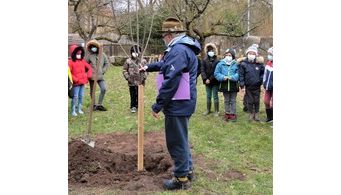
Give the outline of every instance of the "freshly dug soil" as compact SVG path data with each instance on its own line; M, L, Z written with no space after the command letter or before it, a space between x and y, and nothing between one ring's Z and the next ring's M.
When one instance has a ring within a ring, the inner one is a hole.
M69 189L85 187L107 187L127 191L158 191L162 190L162 180L171 177L172 162L166 147L164 133L162 132L149 132L144 135L145 140L144 147L144 165L145 171L137 172L137 134L117 133L106 134L98 135L95 139L95 147L93 148L85 144L81 141L77 139L73 139L69 142L68 149L68 175Z

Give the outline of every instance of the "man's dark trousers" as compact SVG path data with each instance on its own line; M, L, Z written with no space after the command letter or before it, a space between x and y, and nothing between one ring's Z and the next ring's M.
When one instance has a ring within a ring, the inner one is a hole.
M188 172L193 168L192 159L190 148L188 140L188 132L189 116L165 116L165 125L166 139L167 147L171 157L174 162L174 176L179 177L187 176Z

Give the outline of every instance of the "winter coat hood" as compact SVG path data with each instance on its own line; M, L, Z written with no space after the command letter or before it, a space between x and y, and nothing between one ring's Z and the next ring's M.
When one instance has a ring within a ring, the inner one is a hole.
M91 50L91 46L97 46L95 47L100 48L101 44L96 40L90 40L86 45L87 51L92 52Z
M81 50L82 51L81 55L81 59L83 59L85 54L84 48L81 46L75 45L71 45L70 48L70 54L72 61L76 61L77 60L76 57L76 53Z
M204 48L204 53L207 54L208 49L207 49L210 45L212 47L215 54L216 56L218 54L218 50L215 44L213 43L207 43Z
M165 51L169 51L171 47L172 47L177 44L182 44L186 45L191 48L196 55L198 55L201 51L201 47L199 42L195 39L191 37L185 35L174 38L173 40L169 45L167 50Z

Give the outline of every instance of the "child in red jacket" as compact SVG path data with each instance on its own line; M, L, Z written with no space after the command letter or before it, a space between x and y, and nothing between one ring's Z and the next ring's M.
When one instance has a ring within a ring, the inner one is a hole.
M88 83L88 79L92 76L92 69L91 67L84 59L85 52L83 47L75 45L72 45L70 48L71 59L69 59L68 64L72 75L74 95L71 101L71 112L72 116L77 116L76 110L76 106L78 109L78 113L81 114L85 114L82 110L82 106L84 93L84 84Z

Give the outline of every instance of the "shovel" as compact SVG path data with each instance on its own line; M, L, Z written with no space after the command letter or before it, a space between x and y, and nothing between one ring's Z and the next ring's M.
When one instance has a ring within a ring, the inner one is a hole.
M93 70L94 78L94 84L92 90L93 93L92 94L90 107L88 123L87 129L84 138L80 140L94 149L95 143L95 141L91 138L92 122L93 117L92 117L94 105L95 103L96 89L98 73L99 67L102 60L102 46L100 46L99 49L99 51L97 59L96 69L95 73Z

